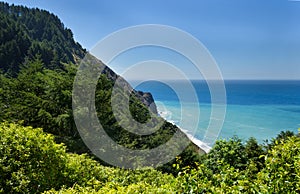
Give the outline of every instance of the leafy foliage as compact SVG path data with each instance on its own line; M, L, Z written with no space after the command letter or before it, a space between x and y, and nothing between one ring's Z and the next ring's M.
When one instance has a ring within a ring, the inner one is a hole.
M49 194L60 193L175 193L299 193L300 173L299 167L300 161L300 138L296 136L289 137L286 141L279 142L263 155L264 161L263 168L257 172L252 170L257 166L254 160L249 159L243 170L236 168L222 160L219 164L219 172L214 172L209 164L204 163L195 165L195 167L181 167L177 165L179 172L177 176L165 174L151 168L136 170L134 171L102 166L96 161L92 159L87 155L81 155L66 153L65 147L61 144L55 144L53 136L45 133L40 129L35 129L14 124L2 123L0 126L0 168L1 175L0 184L0 193L39 193L44 192ZM223 145L225 143L237 145L235 141L222 141ZM219 151L213 152L219 156ZM176 162L181 162L179 157Z
M222 140L218 141L214 147L206 157L207 157L206 162L209 167L214 171L212 172L220 172L220 171L224 165L229 165L239 169L244 169L247 161L245 151L244 145L243 145L241 140L236 137L235 138L228 140L230 141Z
M260 156L264 154L263 146L258 144L255 138L251 138L243 145L242 140L237 137L228 140L221 140L217 141L213 148L208 154L204 156L205 164L215 173L220 172L224 166L229 165L235 169L244 170L251 161L258 165L257 167L260 168L262 167L263 160Z
M237 153L225 154L223 149L220 149L220 145L224 145L225 149L232 146L239 149L232 149L237 150L242 148L237 138L234 138L228 141L218 141L214 148L214 151L209 153L208 155L214 154L216 156L208 156L208 162L205 158L203 164L199 164L197 168L184 168L177 178L179 185L178 191L182 193L299 193L299 180L300 174L299 167L300 151L300 138L296 136L292 136L288 138L265 152L265 155L261 155L257 158L264 158L263 164L257 163L256 156L252 157L248 155L247 162L240 160L240 165L236 163L229 164L228 156L234 159ZM215 157L219 164L211 163L211 158ZM211 165L218 165L218 171L215 171L215 168ZM256 152L262 149L253 150L255 154ZM253 146L253 137L251 143ZM241 170L240 166L244 167Z
M275 145L272 149L268 151L268 153L265 157L265 167L259 174L260 179L261 183L265 186L266 191L270 193L300 193L300 171L299 167L300 161L300 138L295 136L290 136ZM282 133L277 137L281 138Z
M135 189L145 185L149 188L154 187L159 187L167 183L175 177L169 175L165 175L160 172L153 169L147 169L135 171L106 167L102 166L96 161L91 159L86 155L68 154L62 144L56 144L52 135L44 133L41 129L34 129L31 127L24 127L14 124L2 123L0 127L0 173L1 177L0 182L0 193L38 193L51 189L59 189L65 187L70 187L77 185L75 188L87 187L84 189L88 191L95 190L99 190L103 188L107 191L108 189L117 190L128 187Z
M29 193L34 191L39 192L53 188L59 188L60 185L64 183L64 172L67 159L64 147L62 145L56 144L53 140L53 136L44 134L41 129L33 129L30 127L25 128L17 125L4 123L0 125L0 165L1 177L0 182L1 188L1 192L8 193Z

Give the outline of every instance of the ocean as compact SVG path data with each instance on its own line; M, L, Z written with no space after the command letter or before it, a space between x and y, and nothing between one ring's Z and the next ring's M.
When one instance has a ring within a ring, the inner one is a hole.
M243 80L229 80L225 82L227 104L226 113L223 125L217 139L228 139L237 136L244 141L251 137L255 137L262 144L265 140L269 140L275 137L282 131L290 130L297 133L300 126L300 81L281 81L253 80L249 81ZM157 106L159 114L167 120L177 125L191 134L195 128L192 124L195 119L199 119L193 136L199 140L203 140L210 121L211 111L211 97L209 89L206 82L201 80L193 80L191 82L198 98L197 102L188 99L187 97L185 102L180 101L174 90L169 85L156 81L146 81L134 88L137 90L151 92L153 96ZM190 93L183 91L187 89L182 80L171 81L172 85L176 85L176 89L184 93L188 96ZM186 103L188 107L188 112L181 113L181 103ZM192 113L200 109L200 116ZM183 117L186 121L183 127L181 122ZM131 84L136 84L133 80Z

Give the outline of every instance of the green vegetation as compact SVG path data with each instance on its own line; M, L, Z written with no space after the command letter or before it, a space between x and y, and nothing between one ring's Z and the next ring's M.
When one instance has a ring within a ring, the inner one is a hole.
M74 41L72 31L64 27L64 26L58 17L46 11L38 9L31 9L21 6L10 6L6 3L0 2L0 60L1 68L4 72L8 72L9 74L14 75L18 72L20 64L24 63L27 59L34 59L36 55L40 55L42 61L47 68L54 69L63 68L61 62L66 63L74 63L85 55L86 51L79 44Z
M93 156L82 141L74 122L72 108L72 92L74 79L78 68L75 64L87 53L80 45L73 40L71 31L65 28L58 18L49 12L37 9L30 9L20 6L10 6L5 3L0 3L0 61L1 67L0 80L0 193L137 193L300 193L300 137L290 132L283 132L270 142L263 145L258 144L255 139L251 138L244 144L237 136L229 140L221 140L216 143L210 153L202 155L192 143L174 160L156 169L152 168L141 168L135 171L112 167ZM98 81L95 96L97 116L107 134L119 144L132 149L150 149L162 144L169 140L179 129L174 125L165 121L156 133L149 135L139 135L126 131L118 124L111 107L112 88L118 76L106 66ZM130 114L138 121L145 123L150 117L151 113L147 107L151 98L148 93L147 100L142 92L133 91L130 96L129 103ZM124 80L124 88L130 89L128 83ZM121 99L125 95L121 93L114 98ZM125 119L121 119L126 125L131 124ZM137 130L139 126L132 126L132 130ZM99 65L104 65L98 60Z
M86 155L81 155L66 153L66 148L61 144L55 144L53 135L47 134L40 129L34 129L31 127L24 127L14 124L2 123L0 126L0 173L1 177L0 182L0 193L39 193L47 190L71 187L75 188L86 187L85 190L100 190L102 187L115 189L123 187L125 188L131 185L147 185L148 188L155 187L159 187L167 183L173 176L169 175L165 175L158 171L151 169L147 169L136 171L125 170L101 166L97 161L91 159Z
M202 157L202 162L192 167L179 168L179 173L175 176L163 173L154 169L126 170L101 165L87 155L82 155L67 153L64 145L55 143L54 136L46 133L39 129L34 129L30 127L24 127L16 124L2 123L0 127L0 172L1 176L0 183L0 193L39 193L43 192L50 193L295 193L300 192L300 140L299 136L291 136L285 139L278 139L270 150L265 150L258 158L262 158L262 164L255 163L256 156L244 157L245 161L233 162L240 152L253 145L253 141L241 145L237 137L227 141L218 141L210 153ZM261 151L264 146L257 144L257 149L252 151ZM181 159L177 158L176 167L180 167ZM234 150L227 150L233 146ZM216 171L214 166L218 167Z
M24 126L41 127L44 131L55 135L57 142L63 142L67 146L69 151L79 153L89 153L89 151L83 143L74 123L72 109L72 92L73 82L76 71L76 65L65 65L63 70L51 70L43 67L41 60L37 59L21 67L20 71L16 77L7 77L0 74L0 121L21 122ZM166 121L158 131L150 135L144 136L136 135L121 128L113 115L111 104L111 97L113 81L108 79L105 75L102 75L99 80L96 93L96 108L98 111L98 117L103 127L106 131L108 135L120 144L132 149L151 148L155 147L169 140L175 132L180 129ZM135 115L136 119L142 121L147 118L148 110L134 95L131 99L130 108L132 114ZM194 151L191 145L183 154L191 157L186 159L187 164L194 163L190 158L195 157L199 154ZM171 171L172 162L162 168ZM125 118L122 122L126 122Z
M0 60L2 73L0 73L0 121L7 121L17 123L21 123L25 126L40 127L46 132L54 135L56 142L65 144L69 152L80 153L91 153L82 141L74 123L72 107L72 93L74 80L78 67L74 62L81 60L85 51L73 40L71 31L65 28L58 18L49 12L36 9L30 9L20 6L10 6L5 3L0 3L0 14L3 19L3 27L0 28L0 33L3 39L0 45L5 51L1 52ZM97 59L91 56L91 60L103 67L102 74L99 79L95 95L97 115L103 127L108 135L119 144L132 149L144 149L156 147L168 141L179 129L175 126L165 121L159 130L154 134L142 136L124 130L118 123L113 114L111 104L112 88L118 76L112 71ZM130 98L130 112L134 119L143 123L149 119L150 113L146 106L151 102L143 97L144 93L133 91ZM187 165L194 162L191 158L197 159L198 153L194 145L191 143L183 154L188 157L182 157ZM22 43L10 44L20 38L20 42L24 42L23 37L27 37L31 46L23 48ZM164 171L173 172L172 162L160 168ZM45 50L60 54L46 58ZM4 52L15 53L13 50L19 50L22 55L11 56ZM124 80L122 84L127 92L130 91L130 85ZM32 45L42 45L41 49L30 50ZM18 30L18 33L10 33L11 28ZM122 119L122 123L131 124L126 119ZM138 129L138 126L131 126L133 131ZM12 48L6 48L5 45L12 45ZM125 96L125 93L120 93L119 97ZM7 37L12 34L16 37ZM188 138L182 133L183 138Z

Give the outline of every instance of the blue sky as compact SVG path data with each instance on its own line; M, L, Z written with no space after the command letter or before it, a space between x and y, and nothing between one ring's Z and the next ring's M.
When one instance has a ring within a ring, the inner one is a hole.
M164 0L129 0L131 1L113 0L108 1L102 0L87 0L83 1L65 0L10 0L5 2L45 9L59 16L65 25L73 31L75 40L89 50L100 40L109 34L119 29L134 25L145 24L161 24L173 26L181 29L191 34L203 43L215 58L225 79L300 79L300 2L284 0L188 0L184 1Z

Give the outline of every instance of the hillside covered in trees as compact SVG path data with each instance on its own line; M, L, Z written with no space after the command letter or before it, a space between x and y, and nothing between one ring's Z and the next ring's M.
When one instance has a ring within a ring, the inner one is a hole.
M74 122L72 107L72 93L74 80L79 64L75 62L82 60L86 51L77 43L73 40L71 31L65 28L58 18L46 11L37 9L31 9L20 6L10 6L5 3L1 3L2 11L0 16L4 18L0 33L4 35L0 47L7 51L1 53L0 60L2 73L0 76L0 120L21 123L25 126L40 127L46 132L55 135L55 139L58 143L63 142L67 147L68 151L78 153L91 153L82 141ZM115 141L119 144L131 149L143 149L152 148L167 142L175 132L180 132L183 138L188 139L176 126L165 121L161 128L153 134L144 136L140 135L136 135L123 129L118 123L112 112L111 102L111 98L113 86L118 76L99 60L91 56L92 61L102 67L102 74L99 79L95 96L97 113L98 118L107 134ZM132 93L130 101L130 111L136 120L143 123L150 118L149 106L151 112L156 113L156 109L151 94L133 90L127 82L123 80L122 86L128 91ZM193 164L193 159L199 157L198 149L192 142L183 153L186 157L185 164ZM24 36L28 41L28 47L22 46ZM170 171L171 163L162 167L166 171ZM19 56L13 56L15 50L20 50ZM31 50L32 45L39 45L37 50ZM12 43L20 38L20 43ZM12 29L19 33L8 32ZM129 122L123 119L123 123ZM8 44L11 48L6 48ZM11 54L4 54L8 52ZM57 51L59 55L55 54Z
M126 170L110 166L92 154L82 141L75 125L72 109L72 94L74 78L78 70L78 63L87 53L80 45L74 41L71 30L67 29L56 16L46 11L37 9L31 9L21 6L13 6L6 3L0 3L0 107L0 193L158 193L300 193L300 137L289 132L283 132L275 139L263 145L258 144L253 137L244 144L237 136L229 140L219 140L208 154L199 153L198 149L191 143L175 160L157 168L143 168L139 170ZM165 143L179 130L176 126L165 121L158 131L150 135L136 135L121 128L113 114L111 104L112 88L118 76L97 59L92 58L105 68L97 84L95 96L97 116L107 134L119 144L131 149L149 149ZM130 112L136 120L142 123L149 119L151 113L148 108L151 96L142 92L133 91L130 100ZM124 79L124 87L130 89L129 85Z
M61 63L74 63L85 55L86 51L82 48L80 44L74 41L72 31L64 26L58 17L44 10L37 9L31 9L21 6L9 6L9 4L1 2L0 5L0 43L1 41L0 50L0 59L1 69L5 72L9 72L14 75L19 69L21 64L25 63L28 60L33 60L38 54L40 57L46 68L53 69L61 68L63 67Z

